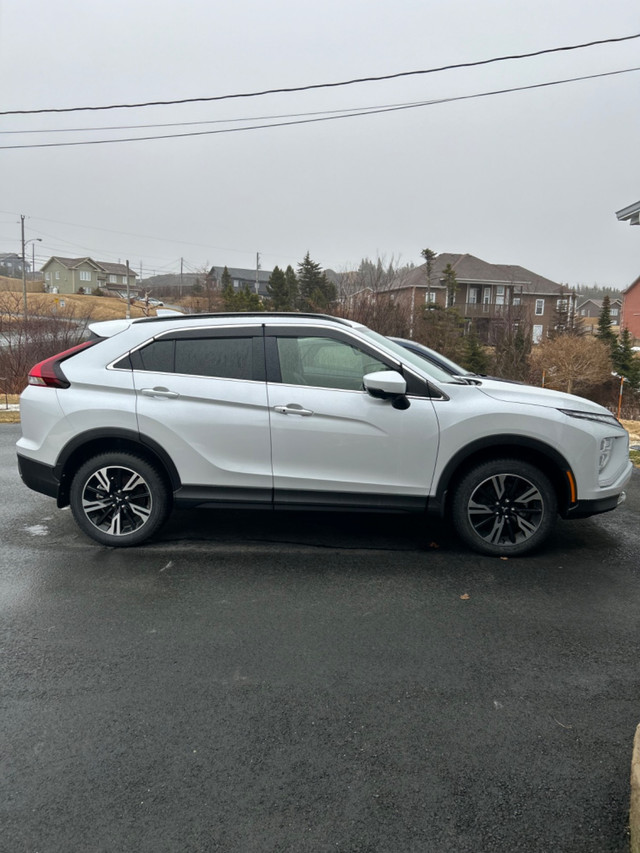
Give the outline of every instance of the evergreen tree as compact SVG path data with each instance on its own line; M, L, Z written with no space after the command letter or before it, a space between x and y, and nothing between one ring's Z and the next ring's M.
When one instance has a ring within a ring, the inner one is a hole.
M455 304L456 295L458 287L457 276L451 264L447 264L443 271L443 280L446 287L446 302L448 308Z
M445 308L435 303L424 306L423 313L415 339L438 351L455 361L460 361L462 357L464 320L456 308Z
M259 295L246 284L237 292L237 306L236 310L244 312L261 312L265 310L265 307Z
M486 374L489 370L490 359L486 351L481 344L475 325L472 324L467 335L464 339L463 353L461 363L471 372L481 374Z
M225 265L220 281L220 286L222 290L229 287L233 288L232 279L227 266Z
M232 278L226 266L225 266L220 280L224 310L234 312L264 311L265 309L261 299L258 294L252 291L247 284L237 291L234 288Z
M319 264L311 260L309 251L302 262L298 264L299 306L301 311L326 311L331 303L336 297L336 286L329 281Z
M595 336L608 345L613 355L617 346L617 337L611 328L610 299L607 293L603 298L602 308L599 317Z
M292 310L288 285L285 274L278 266L275 266L269 278L267 286L267 291L273 310L278 311L288 311Z
M528 362L532 347L532 340L530 330L526 328L526 324L518 323L507 325L497 337L495 349L495 371L498 376L520 381L524 381L527 377L529 370Z
M437 257L437 252L427 248L421 251L421 255L425 260L425 268L427 283L427 307L432 307L431 297L432 278L433 270L433 264Z
M220 284L224 307L225 311L233 311L238 310L236 306L237 302L237 295L234 289L232 279L227 267L225 266L221 277Z
M632 348L632 337L627 327L624 327L613 352L613 363L615 371L619 375L625 377L633 388L638 389L640 385L640 361L636 358Z
M295 272L291 265L288 265L285 274L285 279L288 295L288 299L290 307L288 310L294 311L298 307L299 301L299 287L297 277Z

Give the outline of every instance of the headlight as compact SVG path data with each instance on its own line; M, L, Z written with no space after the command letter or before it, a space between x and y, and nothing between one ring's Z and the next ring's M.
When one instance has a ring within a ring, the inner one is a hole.
M599 466L599 472L603 471L610 459L613 447L613 438L608 437L602 439L600 443Z
M614 426L624 431L624 428L614 415L607 413L601 413L585 411L575 410L559 409L560 412L571 417L598 422L610 426Z

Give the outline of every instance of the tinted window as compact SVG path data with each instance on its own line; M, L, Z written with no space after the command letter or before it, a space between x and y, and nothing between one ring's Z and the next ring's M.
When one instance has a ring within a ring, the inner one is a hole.
M135 354L134 365L139 369L157 372L173 372L174 360L174 346L175 342L171 340L160 340L154 342L140 350Z
M349 390L363 390L363 378L365 374L388 369L384 363L360 349L347 343L323 337L278 338L277 343L282 382L293 384Z
M172 372L191 375L250 380L254 378L253 367L253 339L249 337L236 338L230 337L209 337L155 341L136 353L135 368L157 372Z

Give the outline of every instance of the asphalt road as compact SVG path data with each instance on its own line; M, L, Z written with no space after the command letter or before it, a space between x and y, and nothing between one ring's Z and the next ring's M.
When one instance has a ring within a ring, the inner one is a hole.
M190 853L195 850L234 853L354 853L358 851L601 853L626 850L631 745L640 716L638 641L640 634L640 471L634 472L627 504L614 513L580 522L561 522L547 550L529 558L502 560L469 554L444 529L407 517L237 513L176 513L158 540L140 549L119 552L94 545L77 531L69 513L21 486L12 449L20 427L0 426L0 521L3 543L0 561L0 850L4 853Z

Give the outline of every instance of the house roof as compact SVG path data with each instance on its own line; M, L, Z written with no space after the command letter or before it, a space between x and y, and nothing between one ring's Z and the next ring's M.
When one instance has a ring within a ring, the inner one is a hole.
M52 262L56 261L71 270L79 267L84 263L89 263L97 270L112 274L127 275L127 268L126 264L97 261L87 256L79 258L67 258L59 256L53 256L43 265L42 270L45 270ZM138 275L129 267L129 277Z
M480 284L495 284L514 285L524 293L548 293L555 294L567 289L561 285L518 265L492 264L469 254L443 253L437 256L432 266L432 286L441 287L445 267L450 264L456 274L459 283ZM413 269L393 283L391 287L427 287L426 274L426 263Z
M579 299L576 306L577 309L581 309L588 304L591 303L599 309L602 309L603 303L603 299L599 298L588 297L588 298ZM616 303L622 304L622 299L619 297L610 297L610 305L614 305Z
M622 209L616 212L616 215L619 221L628 221L632 225L636 225L640 224L640 201L637 202Z
M640 277L638 277L632 282L630 286L623 291L623 295L625 295L631 292L636 286L640 285Z
M254 282L255 284L256 276L256 270L239 268L227 267L228 272L232 279L237 279ZM271 275L271 271L265 270L258 270L258 282L268 283L269 279ZM225 270L224 266L212 266L210 270L210 274L215 273L219 280Z

